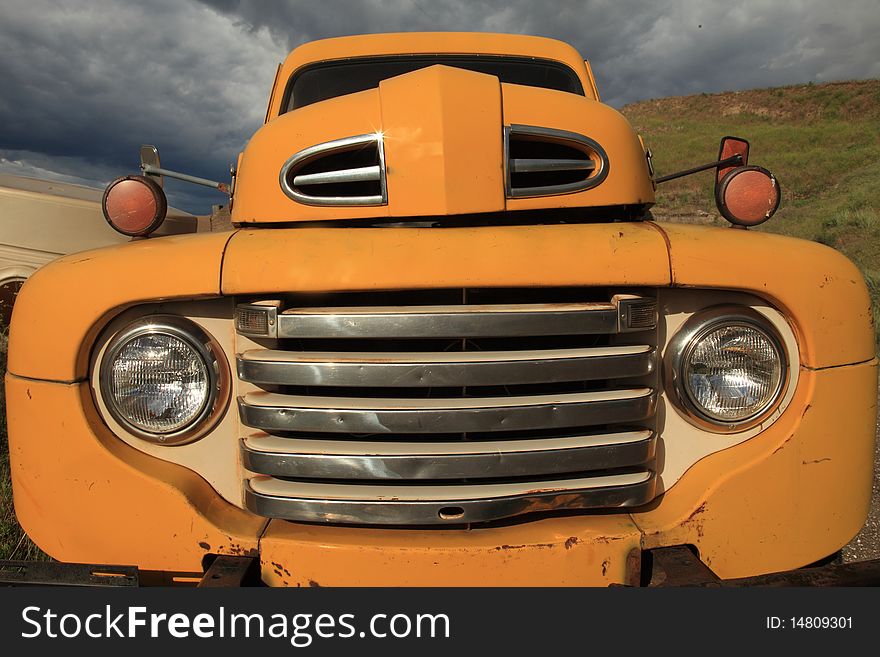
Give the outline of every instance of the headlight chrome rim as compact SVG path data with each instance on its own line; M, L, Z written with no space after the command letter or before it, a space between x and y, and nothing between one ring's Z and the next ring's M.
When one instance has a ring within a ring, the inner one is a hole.
M179 445L192 442L203 436L213 428L228 404L230 388L230 375L225 355L214 339L203 329L195 323L183 317L171 315L154 315L135 320L112 337L97 364L100 393L102 405L118 425L130 434L158 445ZM147 335L165 335L182 341L196 352L203 362L207 376L207 395L197 414L183 426L168 432L151 432L135 425L117 408L110 387L110 368L121 351L134 340Z
M775 412L783 401L790 379L789 358L785 343L776 327L762 314L747 306L725 305L709 308L695 314L682 326L669 342L664 360L666 391L674 405L691 424L714 433L737 433L746 431L762 423ZM714 418L708 414L695 402L685 380L684 369L694 349L705 336L721 327L746 327L758 331L769 341L780 358L780 377L769 400L751 415L740 420L730 421Z

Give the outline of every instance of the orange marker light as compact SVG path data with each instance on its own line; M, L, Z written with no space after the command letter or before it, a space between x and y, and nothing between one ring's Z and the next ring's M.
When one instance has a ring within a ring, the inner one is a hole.
M114 229L122 234L134 237L147 235L159 228L165 218L167 210L167 200L161 187L153 180L144 176L132 175L118 178L109 184L103 196L102 207L105 218Z
M764 168L756 166L741 166L733 168L724 175L716 190L716 203L722 215L733 224L746 227L756 226L768 220L778 208L781 196L778 182L774 176Z

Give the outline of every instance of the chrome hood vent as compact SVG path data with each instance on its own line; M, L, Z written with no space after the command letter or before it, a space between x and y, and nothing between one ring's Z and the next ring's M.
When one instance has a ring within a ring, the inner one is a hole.
M279 182L284 193L293 200L306 205L329 206L358 206L383 205L387 203L386 176L382 135L374 133L345 138L324 143L301 150L286 161L280 172Z
M506 172L506 194L508 198L543 196L571 193L587 190L601 183L607 177L609 166L608 157L604 150L597 142L583 135L562 130L522 125L505 126L504 137Z

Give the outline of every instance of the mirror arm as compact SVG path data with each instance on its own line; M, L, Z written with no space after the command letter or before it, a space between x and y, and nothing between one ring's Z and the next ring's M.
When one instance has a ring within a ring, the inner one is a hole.
M742 165L743 161L741 154L735 154L733 156L714 162L678 172L657 178L653 181L657 184L663 183L675 179L683 177L709 169L731 166L737 166Z
M154 176L166 176L195 184L201 185L214 188L224 193L229 194L229 186L225 183L218 182L165 169L148 164L142 164L141 168L144 174Z

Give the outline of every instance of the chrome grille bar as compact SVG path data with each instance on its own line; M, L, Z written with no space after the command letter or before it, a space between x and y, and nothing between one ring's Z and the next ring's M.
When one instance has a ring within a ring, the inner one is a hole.
M618 307L611 303L575 303L567 304L412 306L408 307L324 308L290 309L278 315L277 338L423 338L504 337L550 335L602 334L618 332Z
M653 498L656 490L656 479L650 470L632 473L550 481L492 484L402 486L360 485L294 482L268 477L256 477L247 482L245 488L245 506L259 515L305 522L350 523L373 525L423 525L484 522L527 513L554 510L627 507L642 505Z
M639 466L653 460L656 440L648 429L621 433L575 435L563 437L489 441L412 442L339 441L310 438L282 438L264 435L246 437L241 444L243 464L250 472L281 477L353 480L437 480L540 476Z
M650 374L656 366L656 351L647 345L593 348L492 352L413 352L397 353L375 352L302 352L275 350L251 350L236 356L239 379L258 384L312 386L423 387L503 385L638 377Z
M589 159L582 160L574 159L535 159L517 158L511 160L511 173L530 173L564 171L576 171L580 170L589 171L595 169L595 163Z
M445 433L526 430L545 428L562 428L643 420L653 414L656 398L656 392L648 387L627 390L574 393L521 397L430 399L345 398L286 395L260 392L247 394L237 399L242 424L269 432L302 431L366 434L397 433Z
M301 174L294 177L293 182L296 186L370 181L379 181L381 177L381 168L377 165L372 166L340 170L309 174Z

